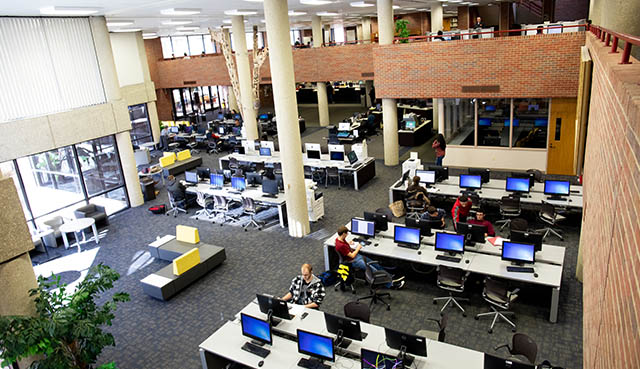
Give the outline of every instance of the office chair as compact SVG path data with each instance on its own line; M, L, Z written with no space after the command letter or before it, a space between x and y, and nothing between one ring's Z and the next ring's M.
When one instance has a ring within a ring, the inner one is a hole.
M387 219L390 221L392 221L394 216L393 215L392 211L387 207L383 208L379 208L375 210L375 213L386 215Z
M325 170L325 188L329 187L328 186L329 179L336 178L338 183L338 189L342 188L341 187L341 174L338 168L336 167L327 167Z
M482 295L485 301L489 302L492 310L491 312L481 313L476 315L475 318L478 321L479 317L488 316L493 316L493 321L489 330L488 333L492 333L494 325L499 317L508 323L512 327L512 331L516 332L516 325L505 316L515 314L507 309L510 309L511 303L518 297L519 287L512 291L508 290L506 283L487 277L484 282L485 284ZM503 310L504 311L498 311L496 307Z
M499 231L501 231L507 226L511 224L513 218L520 216L521 212L520 197L513 197L505 196L501 198L500 205L500 213L502 217L508 219L497 220L496 225L502 224Z
M341 273L340 266L338 269L338 282L334 286L334 291L337 291L339 287L341 291L345 291L347 286L353 294L357 294L354 286L354 282L359 279L364 281L364 278L360 278L356 277L357 269L352 266L352 262L348 261L345 261L343 256L339 252L335 251L338 257L338 261L339 265L344 265L348 267L348 275L346 279L343 279L341 274L344 273L344 269Z
M197 192L196 203L203 208L195 212L195 218L197 221L199 216L206 215L210 219L215 213L215 209L214 200L210 196L206 196L204 192Z
M378 293L379 289L384 287L388 284L393 282L389 274L383 271L376 271L370 266L378 262L374 261L370 261L366 264L365 277L366 281L370 286L370 295L359 298L357 301L371 299L369 306L370 309L372 304L377 304L378 301L383 303L387 308L387 310L390 310L390 305L385 301L384 301L383 297L391 297L389 292Z
M222 196L218 195L213 195L214 205L214 212L218 215L216 216L222 215L222 223L220 223L220 226L223 226L226 221L228 220L232 222L238 219L230 215L229 214L230 210L229 208L232 202L226 198Z
M538 230L535 232L544 232L543 241L545 240L549 233L551 233L556 236L562 240L564 240L560 229L554 227L557 223L565 218L565 217L557 213L554 206L548 203L542 203L542 205L538 217L543 223L547 224L547 227Z
M347 318L356 319L362 322L369 323L370 321L370 310L368 305L357 301L353 301L344 305L344 313Z
M256 214L261 211L265 208L260 206L252 199L247 197L242 197L243 214L249 215L249 221L243 225L243 228L246 232L248 227L253 225L259 230L261 230L263 223L255 220Z
M419 219L424 211L425 209L425 203L423 200L410 197L406 199L405 205L407 210L406 217L411 218Z
M194 154L198 154L199 152L198 147L198 143L197 141L193 141L186 144L187 148L190 149L192 155Z
M232 157L230 157L229 160L229 169L232 170L236 170L240 168L240 166L239 162L236 158Z
M187 213L186 206L186 201L182 201L178 202L175 201L172 194L168 192L169 203L171 207L166 213L167 216L172 215L176 217L179 212L184 212L185 214Z
M510 234L509 238L511 238L511 231L515 231L513 230L527 232L528 230L528 222L526 219L522 218L515 218L511 220L510 227Z
M180 150L180 143L178 142L173 142L168 145L169 147L169 151L175 152L179 152Z
M432 321L438 324L438 331L427 330L425 329L417 331L416 335L432 340L436 340L440 342L445 342L445 331L447 326L448 320L448 314L442 314L440 318L441 319L427 318L428 321Z
M534 364L537 356L537 344L528 336L524 334L520 333L515 333L512 338L512 345L510 346L506 344L495 347L494 350L497 351L502 348L507 348L511 356L521 355L527 358L529 364Z
M212 138L207 141L207 153L209 154L214 153L219 154L220 152L219 146L215 139Z
M466 280L469 274L461 269L448 267L441 265L437 267L437 286L445 290L449 291L449 296L443 297L437 297L432 300L435 305L439 301L444 300L445 302L439 313L442 315L449 304L452 303L462 311L464 318L467 315L465 310L453 296L453 292L459 293L463 293ZM468 298L457 298L461 301L468 301Z

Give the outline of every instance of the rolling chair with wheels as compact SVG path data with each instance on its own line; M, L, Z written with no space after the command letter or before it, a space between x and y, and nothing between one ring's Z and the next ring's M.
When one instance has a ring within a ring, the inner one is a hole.
M432 321L438 324L438 331L426 330L419 330L416 335L430 339L435 341L436 340L440 342L445 342L445 331L447 326L448 318L448 314L443 314L439 319L427 318L428 321Z
M565 219L565 217L557 213L554 206L548 203L543 203L539 212L538 217L543 223L548 225L544 228L537 230L537 232L544 232L543 241L545 240L547 236L551 233L556 236L561 240L565 240L564 239L559 228L554 228L557 224L561 220Z
M387 306L387 310L390 310L390 305L385 301L384 301L383 297L387 297L391 298L390 293L386 292L380 293L377 291L381 288L384 288L387 284L392 283L392 279L388 273L384 271L378 271L374 270L370 265L378 263L375 261L370 261L366 264L365 277L366 281L370 286L370 295L359 298L358 297L358 301L369 299L371 299L369 306L371 309L371 305L380 302Z
M215 140L211 139L207 141L207 153L209 154L214 153L219 154L220 152L219 146L217 142Z
M192 142L190 142L186 145L189 150L190 150L192 155L194 154L198 154L199 153L198 146L198 142L196 141Z
M168 191L169 203L171 207L166 213L167 216L172 215L176 217L179 212L187 213L186 206L186 201L175 201L172 194Z
M512 338L512 345L506 344L499 346L495 347L494 350L497 351L502 348L507 348L511 356L515 358L518 355L524 356L527 359L529 364L534 364L537 356L537 344L528 336L524 334L520 333L515 333Z
M265 208L260 206L252 199L247 197L243 197L242 200L243 209L243 213L249 215L249 221L243 225L243 229L247 232L247 228L251 226L255 226L259 231L264 224L262 222L258 222L255 218L258 212L262 211Z
M521 212L520 199L519 197L512 197L506 196L501 198L500 205L500 213L502 217L507 219L497 220L496 225L502 224L499 231L501 231L507 226L511 224L513 218L520 216Z
M214 203L214 210L218 216L222 215L222 223L219 223L222 227L227 220L232 221L238 220L229 214L230 210L229 208L232 202L226 198L222 196L218 195L213 195Z
M335 251L338 256L339 262L339 266L344 265L348 267L348 275L343 279L342 275L347 271L343 269L342 270L338 269L338 282L334 286L334 290L337 291L339 287L341 291L345 291L348 287L352 293L355 294L357 293L353 284L357 278L356 279L356 275L357 269L353 267L352 262L345 261L343 256L339 252Z
M460 293L464 292L465 283L469 273L457 268L453 268L440 265L437 271L437 286L445 290L449 291L449 296L443 297L437 297L432 300L434 304L441 300L445 300L445 302L440 311L441 316L449 304L452 303L462 311L464 318L467 315L465 310L453 296L453 292ZM461 301L468 301L468 298L457 298Z
M195 219L198 220L200 216L205 216L209 219L215 215L215 210L214 201L212 197L206 195L202 192L197 192L196 202L202 209L195 211Z
M370 310L368 305L358 301L353 301L344 305L344 313L347 318L356 319L362 322L369 323L370 321Z
M487 316L493 316L493 321L488 331L489 333L493 333L493 328L498 318L500 318L508 323L512 327L512 331L516 332L516 325L505 316L510 315L514 315L514 313L508 310L513 302L518 296L519 289L517 288L511 291L508 288L506 283L489 278L485 278L485 284L482 296L489 303L492 310L491 312L477 314L474 319L478 320L480 317Z
M406 207L407 211L406 216L408 218L412 218L419 219L424 211L425 209L425 202L419 199L412 199L408 198L406 201Z
M510 224L510 231L514 231L514 230L518 231L522 231L524 232L528 231L528 222L526 219L522 218L513 218ZM511 239L511 234L510 237Z

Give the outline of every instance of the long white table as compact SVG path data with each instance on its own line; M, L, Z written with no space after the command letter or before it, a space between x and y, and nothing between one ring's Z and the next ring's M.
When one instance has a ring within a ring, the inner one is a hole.
M506 187L506 179L490 179L489 183L483 183L481 187L485 188L500 189L504 190ZM459 176L450 176L447 180L440 182L440 184L444 185L459 186ZM570 196L582 196L582 186L576 185L570 185ZM535 182L533 186L531 187L530 192L535 192L544 193L544 183Z

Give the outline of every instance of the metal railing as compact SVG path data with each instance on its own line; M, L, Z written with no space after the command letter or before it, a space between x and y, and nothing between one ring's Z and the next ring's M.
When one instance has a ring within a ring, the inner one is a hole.
M412 36L404 38L394 38L394 44L407 39L410 42L418 42L431 41L436 38L453 37L461 37L466 36L470 39L477 35L479 39L484 35L490 34L494 36L501 36L525 32L525 36L527 31L534 31L538 34L542 34L545 30L561 30L569 28L578 28L578 31L583 31L588 28L588 24L579 24L575 25L559 25L555 26L517 29L490 31L469 31L465 33L461 33L437 35L416 36Z
M630 59L631 49L633 45L640 46L640 37L634 36L628 34L620 33L595 25L591 25L589 30L607 46L611 46L610 53L618 53L618 43L620 39L625 42L622 54L621 62L618 64L631 64Z

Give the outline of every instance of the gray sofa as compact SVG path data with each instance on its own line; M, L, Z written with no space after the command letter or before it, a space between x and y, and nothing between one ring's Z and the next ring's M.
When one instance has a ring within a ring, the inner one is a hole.
M55 216L43 222L43 224L54 231L54 233L43 237L44 244L48 247L57 247L57 239L61 237L61 233L58 228L64 223L64 219L60 216Z
M98 228L108 225L108 218L104 207L97 205L93 204L89 204L75 209L74 214L76 218L93 218Z

